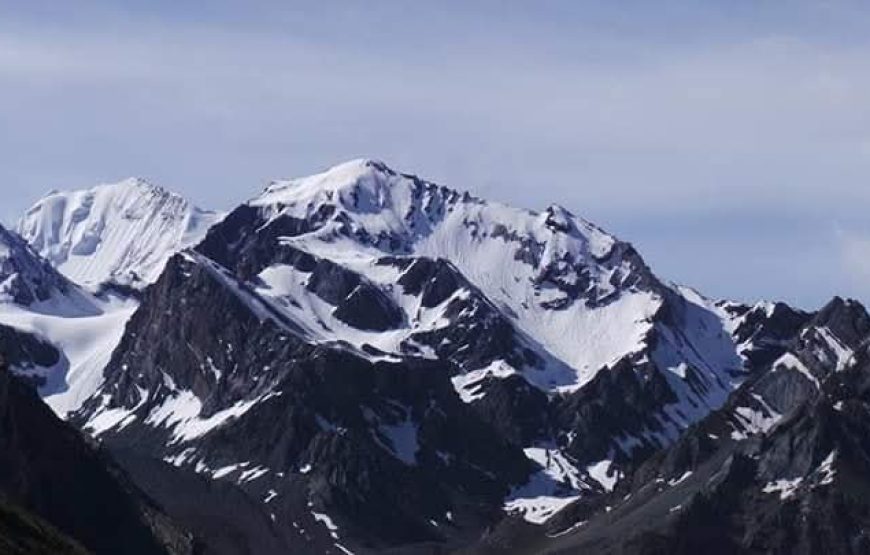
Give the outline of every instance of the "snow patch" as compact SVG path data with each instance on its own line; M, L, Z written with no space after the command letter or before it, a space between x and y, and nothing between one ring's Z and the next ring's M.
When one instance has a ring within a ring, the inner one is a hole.
M779 493L781 500L785 500L794 495L794 494L804 479L799 477L791 480L786 479L782 479L770 482L765 485L762 490L765 493Z

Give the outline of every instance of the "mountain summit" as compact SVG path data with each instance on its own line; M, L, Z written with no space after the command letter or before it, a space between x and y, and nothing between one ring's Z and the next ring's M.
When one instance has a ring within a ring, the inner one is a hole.
M85 190L51 193L36 203L18 223L18 232L44 257L70 279L89 288L96 288L106 283L140 288L156 279L166 261L174 253L197 242L211 225L220 219L220 214L199 209L181 197L142 179L130 178L117 183L101 185Z

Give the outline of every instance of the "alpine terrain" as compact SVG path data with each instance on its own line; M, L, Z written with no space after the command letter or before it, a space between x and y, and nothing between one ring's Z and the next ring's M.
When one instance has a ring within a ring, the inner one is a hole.
M713 299L658 277L632 246L557 204L535 211L513 208L396 171L378 160L352 160L314 176L275 182L225 214L201 210L175 194L136 179L77 192L50 193L23 216L16 230L0 232L0 348L17 376L6 378L29 404L28 385L68 424L51 421L78 442L91 437L102 469L116 476L137 514L152 514L200 553L517 553L870 553L870 428L870 317L859 302L837 298L815 313L776 302L749 304ZM86 534L11 498L87 551ZM146 525L142 541L156 537Z

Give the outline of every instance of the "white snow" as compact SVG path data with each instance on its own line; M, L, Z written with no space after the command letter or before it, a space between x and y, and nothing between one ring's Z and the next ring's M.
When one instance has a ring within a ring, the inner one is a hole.
M176 392L162 404L151 411L145 421L146 423L171 428L174 442L186 442L202 436L232 419L240 417L258 403L268 398L280 394L276 392L270 392L248 400L238 402L207 417L201 417L202 405L201 401L193 392L186 390Z
M772 371L776 371L782 368L793 370L801 374L817 388L821 388L818 380L804 364L794 354L787 352L774 362L772 366Z
M803 478L800 477L789 480L790 479L781 479L766 483L762 490L765 493L779 493L781 501L787 499L793 495L803 481Z
M834 360L828 360L833 363L837 372L842 371L847 368L852 361L854 356L854 352L840 341L827 327L816 328L817 333L821 336L827 348L827 352L819 353L826 357L830 357Z
M238 482L243 483L252 481L256 480L265 475L269 472L269 469L261 466L258 466L253 468L247 469L240 474Z
M821 479L818 483L821 485L826 485L832 483L834 479L835 473L833 466L836 455L836 451L832 451L820 464L816 471L821 475Z
M114 408L110 409L106 409L99 413L83 427L95 437L97 437L109 429L121 430L136 419L136 415L132 414L132 411L122 408Z
M320 513L313 510L311 510L311 514L316 521L324 525L327 529L331 537L335 540L340 539L338 533L338 527L328 515L324 513Z
M741 431L736 431L732 432L732 438L737 439L742 439L750 435L768 432L773 426L781 420L782 415L777 412L758 394L752 394L752 396L761 406L763 410L757 410L750 407L736 407L734 412L743 428Z
M62 352L63 358L54 368L46 369L41 373L48 379L40 392L47 404L61 417L65 417L68 412L76 409L97 390L103 379L102 372L122 336L125 324L136 308L136 303L119 301L103 302L93 300L99 311L95 314L76 315L76 311L69 311L56 304L50 311L45 307L22 307L7 303L0 303L0 323L46 338Z
M557 449L551 446L539 446L524 449L526 457L538 464L542 469L533 474L525 485L513 489L505 500L503 508L507 513L518 513L526 520L533 523L542 523L564 507L579 498L581 491L591 489L584 481L581 473L567 457Z
M489 365L483 368L456 375L451 379L455 389L465 403L470 403L483 397L485 395L480 391L481 385L479 382L488 376L499 377L506 377L516 373L516 370L503 360L495 360Z
M212 477L215 479L219 479L224 477L238 470L241 465L237 464L233 464L235 465L230 465L217 469L212 472Z
M669 480L668 484L671 486L675 486L681 483L690 477L694 473L690 470L686 470L680 477Z
M597 481L606 491L612 491L619 478L619 474L616 472L611 472L610 469L612 461L608 459L604 459L587 467L587 471L591 477Z
M504 505L504 510L508 513L519 513L526 521L537 524L542 524L553 515L579 498L577 495L560 497L552 495L540 495L536 496L526 496L508 499Z
M331 204L350 216L353 229L364 230L372 237L387 235L401 238L401 253L449 260L493 302L515 316L514 324L566 367L573 369L568 375L560 367L538 375L530 372L528 378L545 390L572 391L588 381L600 369L639 349L651 325L649 319L661 305L661 300L646 292L627 290L614 301L591 309L582 300L557 311L540 305L564 295L551 285L532 286L550 265L563 264L567 256L591 270L602 297L613 290L612 273L603 271L593 258L607 256L617 241L595 226L556 207L540 213L482 201L426 183L417 199L412 179L382 172L371 161L355 160L310 177L275 183L249 204L266 211L273 219L285 215L302 218L321 205ZM337 234L338 221L330 221L317 231L283 239L289 244L353 268L376 282L383 279L373 261L384 254L394 254L386 244L363 244ZM305 307L304 311L316 314L315 330L322 321L331 329L347 334L352 345L361 339L331 320L301 293L302 278L278 277L271 270L260 276L268 283L274 297L291 296ZM522 246L521 240L536 244L539 251L537 265L515 259ZM380 339L370 337L365 341L389 353L390 332ZM569 228L568 232L550 230L547 220ZM572 269L565 274L565 280L577 279ZM514 234L514 239L497 234L500 230ZM409 316L416 314L414 307L407 307Z
M117 183L100 185L86 190L51 193L36 203L18 223L18 232L46 259L73 281L92 288L110 280L139 287L155 281L171 254L199 242L209 227L222 218L221 214L200 210L181 197L139 179L131 178Z

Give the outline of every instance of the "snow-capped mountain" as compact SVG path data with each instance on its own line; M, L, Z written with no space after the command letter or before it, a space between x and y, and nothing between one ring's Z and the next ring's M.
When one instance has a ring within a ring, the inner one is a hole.
M30 208L18 224L18 231L34 249L71 280L93 290L106 283L140 288L154 281L171 255L198 242L210 226L220 219L221 214L199 209L182 197L140 179L131 178L117 183L101 185L87 190L50 193Z
M96 296L99 314L92 318L12 321L10 325L54 349L73 371L48 403L117 453L139 484L199 536L243 538L260 553L333 553L451 549L476 543L482 530L506 518L492 539L516 539L507 530L561 533L613 505L618 491L624 496L662 450L674 450L702 430L736 444L767 433L831 373L848 369L866 334L859 308L848 303L811 314L777 303L713 302L695 291L660 280L631 245L557 205L534 211L509 207L398 172L375 160L354 160L307 178L277 181L224 217L206 216L171 194L135 182L46 198L22 219L21 229L41 252L94 289L107 282L137 286L136 299Z
M180 196L138 179L129 179L115 184L101 185L88 190L51 193L36 203L19 222L18 228L24 239L12 232L0 229L0 322L16 332L26 334L56 351L57 357L16 357L15 371L36 381L45 400L61 416L76 408L95 391L103 380L102 371L123 333L125 323L136 308L135 292L157 278L169 257L177 251L197 242L222 215L196 208Z
M776 345L778 329L771 309L712 302L688 289L671 286L656 277L632 247L557 205L538 212L511 208L394 171L380 162L358 159L309 178L276 182L213 226L197 246L174 257L144 295L104 373L105 381L73 419L116 449L134 446L146 454L236 485L257 498L278 521L303 512L307 519L293 521L313 538L310 546L288 531L295 549L321 544L391 546L433 541L455 544L501 508L540 523L571 501L610 490L631 465L677 440L687 427L720 407L757 367L755 360ZM340 477L365 468L367 486ZM418 491L421 497L404 497L400 491Z

